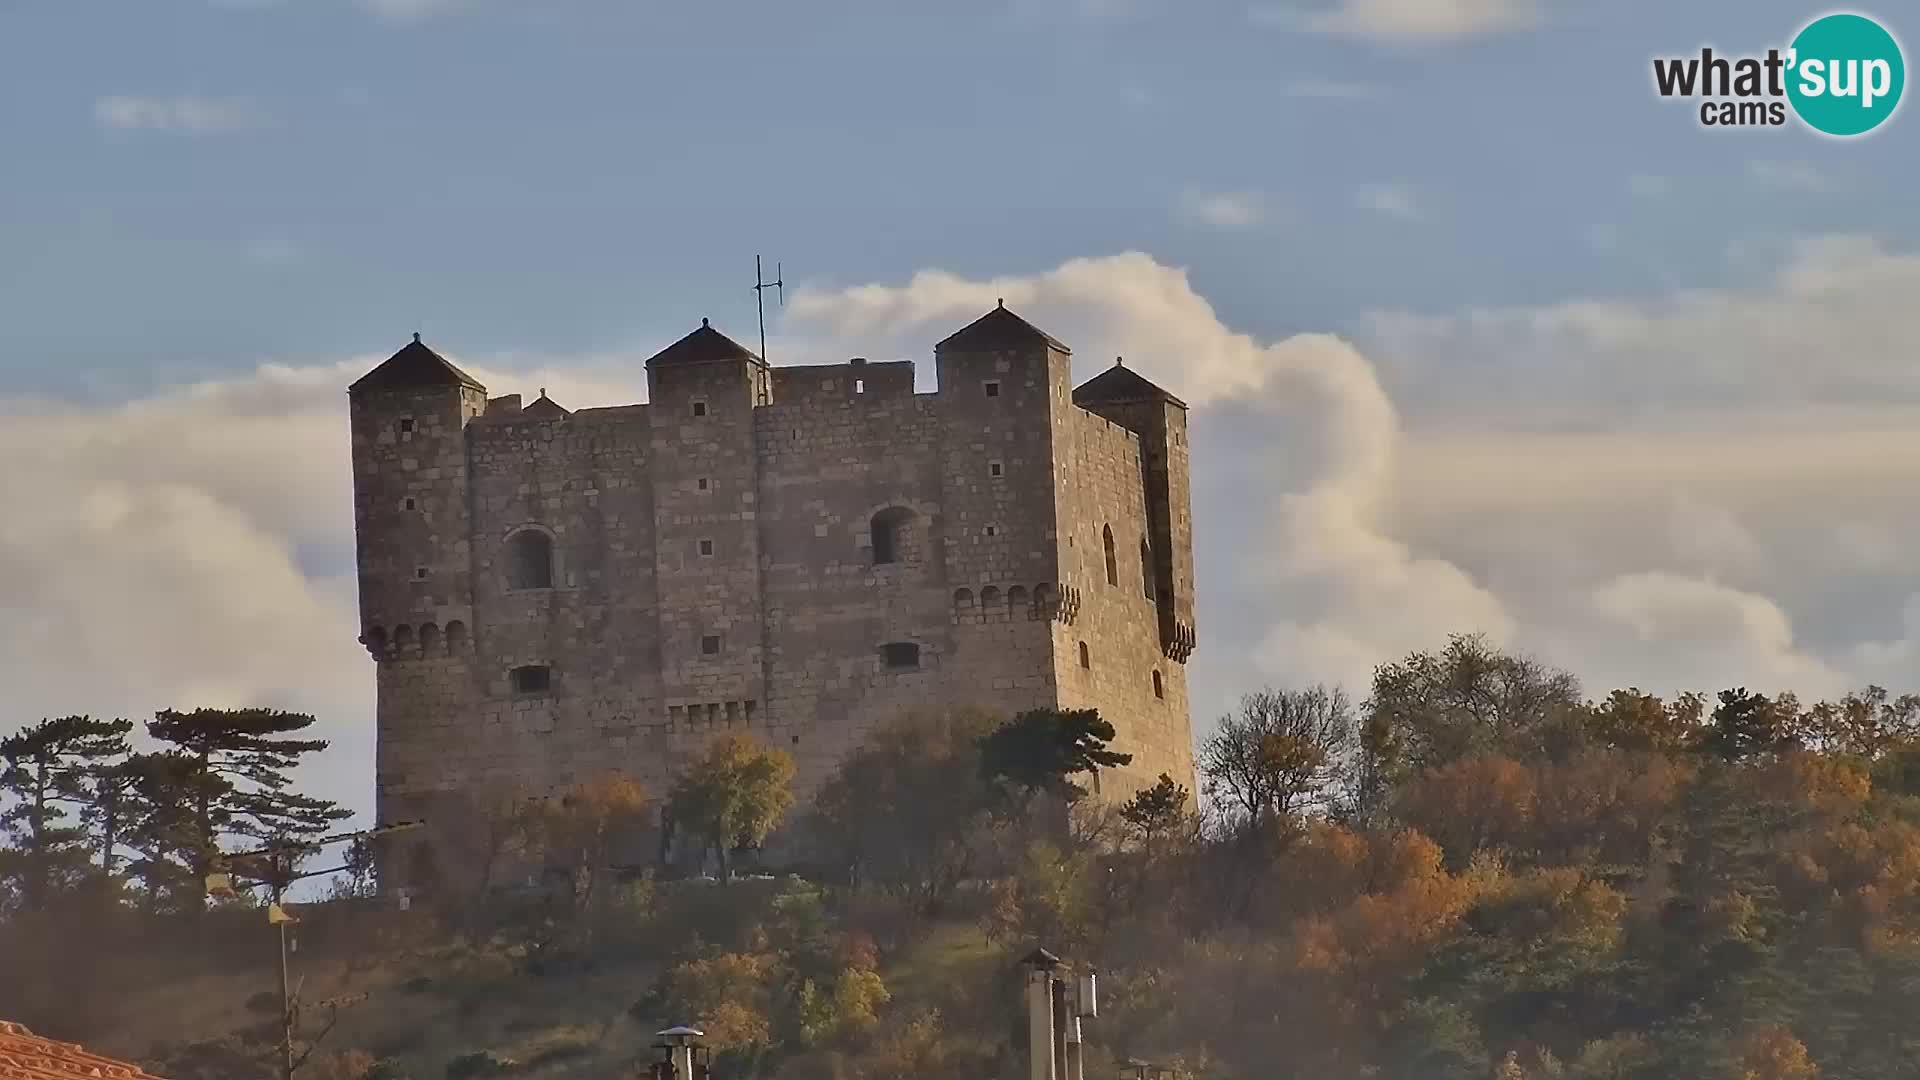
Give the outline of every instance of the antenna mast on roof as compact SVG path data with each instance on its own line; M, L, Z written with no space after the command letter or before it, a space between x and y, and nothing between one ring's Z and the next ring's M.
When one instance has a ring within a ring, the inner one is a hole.
M776 263L776 279L770 283L764 280L761 257L756 255L756 283L754 287L759 318L761 352L759 357L763 363L767 362L766 336L764 310L764 289L771 287L776 289L780 306L784 308L784 289L782 263Z

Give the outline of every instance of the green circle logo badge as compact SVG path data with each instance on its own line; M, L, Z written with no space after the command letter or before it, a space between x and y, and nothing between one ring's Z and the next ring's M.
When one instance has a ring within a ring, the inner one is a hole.
M1787 93L1794 110L1807 125L1826 135L1844 137L1863 135L1882 125L1897 109L1904 87L1904 63L1899 44L1887 30L1872 19L1853 14L1830 14L1807 25L1792 41L1788 62L1791 72Z

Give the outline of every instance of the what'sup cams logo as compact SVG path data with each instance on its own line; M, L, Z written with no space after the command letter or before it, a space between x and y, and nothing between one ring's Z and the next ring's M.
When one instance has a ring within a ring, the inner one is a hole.
M1900 45L1885 26L1863 15L1840 13L1823 16L1804 27L1786 49L1769 49L1764 56L1725 57L1706 47L1696 56L1657 58L1653 61L1654 85L1662 98L1701 99L1697 110L1700 124L1707 127L1779 127L1788 123L1789 112L1818 133L1838 137L1861 136L1882 126L1897 111L1906 78Z

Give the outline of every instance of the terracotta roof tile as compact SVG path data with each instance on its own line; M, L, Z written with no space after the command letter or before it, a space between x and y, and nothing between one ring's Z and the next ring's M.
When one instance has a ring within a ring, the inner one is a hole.
M38 1037L21 1024L0 1021L0 1080L78 1080L82 1078L116 1078L120 1080L163 1080L134 1065L87 1052L81 1046Z

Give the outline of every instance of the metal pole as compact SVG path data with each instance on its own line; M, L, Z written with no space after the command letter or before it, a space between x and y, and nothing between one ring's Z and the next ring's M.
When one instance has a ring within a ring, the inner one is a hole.
M278 925L280 960L281 1001L283 1019L282 1080L292 1080L294 1069L293 1047L294 1021L289 976L286 923L281 921Z

